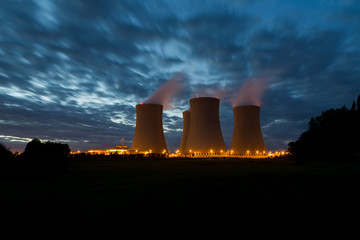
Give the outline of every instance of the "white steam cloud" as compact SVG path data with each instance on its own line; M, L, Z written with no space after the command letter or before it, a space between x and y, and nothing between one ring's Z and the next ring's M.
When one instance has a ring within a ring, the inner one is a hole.
M227 89L223 88L215 88L218 86L202 86L197 89L197 91L192 93L192 97L215 97L220 99L224 99L229 95L229 91Z
M234 107L242 105L260 105L261 103L261 98L263 93L269 86L268 80L273 76L269 74L265 74L263 75L258 75L254 77L247 79L243 84L241 88L237 94L232 100L232 106Z
M180 73L178 73L170 79L164 84L147 99L144 103L153 104L158 104L163 105L163 109L165 110L172 109L172 100L178 93L184 89L186 84L185 84L187 80L184 74Z

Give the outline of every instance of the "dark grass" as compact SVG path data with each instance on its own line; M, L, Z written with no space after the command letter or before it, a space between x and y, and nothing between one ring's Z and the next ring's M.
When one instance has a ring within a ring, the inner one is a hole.
M94 161L71 161L67 173L49 177L35 177L19 178L15 176L0 179L0 197L2 225L2 232L8 232L15 236L24 236L35 239L43 238L52 239L93 239L162 236L169 238L186 238L190 237L207 238L214 236L240 236L270 232L288 236L293 239L313 232L326 233L335 238L342 238L347 233L360 231L360 163L311 163L300 165L284 160L248 160L240 159L210 160L150 160Z

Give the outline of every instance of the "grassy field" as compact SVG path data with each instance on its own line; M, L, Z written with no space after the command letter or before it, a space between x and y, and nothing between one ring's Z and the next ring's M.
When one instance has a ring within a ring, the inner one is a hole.
M43 237L50 239L103 239L112 236L129 238L146 237L151 235L172 238L184 238L188 237L207 238L214 236L224 237L234 235L269 233L289 234L291 239L309 234L314 231L321 233L325 232L337 239L341 238L348 232L360 231L360 163L311 163L300 165L283 160L247 160L241 159L209 160L172 160L94 161L71 161L67 174L52 177L20 179L14 177L0 180L0 190L1 218L6 222L1 225L2 231L10 232L13 237L20 235L36 239Z

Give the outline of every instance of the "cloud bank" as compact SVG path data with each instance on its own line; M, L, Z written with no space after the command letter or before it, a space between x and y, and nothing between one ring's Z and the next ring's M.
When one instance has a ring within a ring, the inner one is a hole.
M350 105L359 93L360 85L360 16L360 4L356 1L237 1L194 1L186 0L140 1L134 0L114 1L110 0L98 1L36 1L0 1L0 141L10 146L12 150L23 151L25 139L38 138L68 142L73 150L85 150L92 148L112 147L120 144L123 137L127 146L131 145L135 124L135 105L152 94L179 71L187 75L190 83L172 100L173 109L164 112L165 137L170 150L174 150L180 145L182 122L181 112L187 109L191 97L197 94L212 95L221 98L220 118L225 141L228 147L231 141L233 121L231 99L244 94L236 95L240 88L252 84L244 82L251 78L273 69L281 69L273 81L269 81L261 99L261 120L265 143L269 149L283 149L287 147L287 142L295 139L306 129L308 120L326 109Z

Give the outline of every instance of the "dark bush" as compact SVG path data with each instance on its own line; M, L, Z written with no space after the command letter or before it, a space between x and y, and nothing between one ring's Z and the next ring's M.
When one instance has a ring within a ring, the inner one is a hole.
M28 171L29 173L52 174L66 171L68 165L68 161L70 150L68 144L55 143L50 141L43 143L38 139L34 139L26 145L25 151L21 154L20 159L21 164L25 171Z
M12 174L13 164L14 156L8 147L7 147L2 143L0 143L0 178L7 178L8 176Z
M0 143L0 159L2 163L6 161L10 161L11 160L13 155L9 148L7 147L2 143Z

